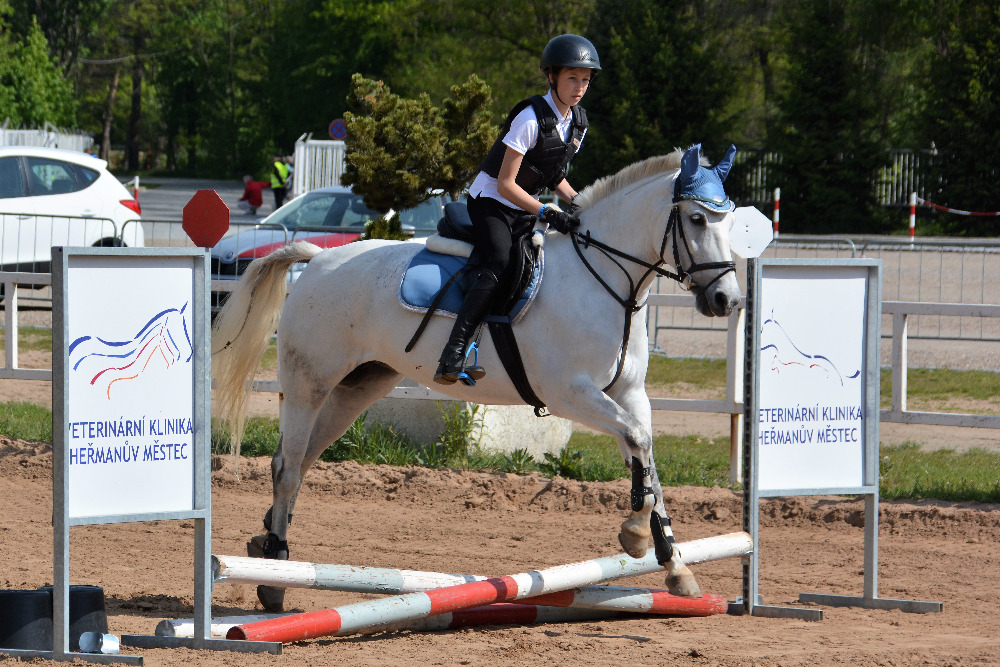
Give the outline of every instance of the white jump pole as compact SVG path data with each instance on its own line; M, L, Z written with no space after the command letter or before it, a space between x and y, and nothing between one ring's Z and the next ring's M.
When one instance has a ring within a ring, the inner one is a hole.
M216 583L251 584L296 588L367 593L402 594L423 591L477 581L486 580L487 576L416 571L397 569L290 561L234 556L213 556L212 561L213 578Z
M250 584L374 594L405 594L431 590L489 578L481 575L456 574L369 567L360 567L232 556L213 556L213 578L215 583ZM693 616L706 616L728 612L728 602L724 596L705 593L702 598L692 599L679 597L662 590L633 587L605 586L586 586L575 589L531 598L531 603L538 605L614 610L628 612ZM266 619L258 618L229 624L240 625Z
M663 567L656 561L655 551L651 548L643 558L635 559L623 553L612 557L606 557L503 577L471 582L443 588L351 604L331 609L288 616L234 627L226 636L231 639L290 642L331 635L341 636L359 633L366 629L406 620L456 612L497 602L508 602L583 587L618 578L662 571ZM752 540L746 532L740 532L676 544L681 560L688 564L744 555L752 550Z

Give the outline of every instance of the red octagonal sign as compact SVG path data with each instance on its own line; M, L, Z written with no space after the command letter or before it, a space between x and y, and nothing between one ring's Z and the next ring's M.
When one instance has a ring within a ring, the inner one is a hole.
M184 230L197 247L212 248L228 231L230 223L230 211L228 207L214 190L199 190L183 208L182 225Z

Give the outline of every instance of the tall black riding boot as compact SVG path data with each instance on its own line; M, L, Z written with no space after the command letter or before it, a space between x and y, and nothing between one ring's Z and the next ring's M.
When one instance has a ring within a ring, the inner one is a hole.
M486 269L481 269L479 275L466 294L449 338L442 352L434 378L435 382L442 384L452 384L458 380L463 371L474 381L485 377L485 370L478 366L465 367L466 347L472 334L484 316L488 313L498 282L493 273Z

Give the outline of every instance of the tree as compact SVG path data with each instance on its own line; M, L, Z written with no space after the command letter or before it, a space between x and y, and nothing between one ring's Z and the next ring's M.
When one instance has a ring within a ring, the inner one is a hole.
M395 58L387 64L383 77L402 95L414 96L426 90L435 99L447 96L454 83L474 73L491 87L494 103L491 110L495 121L501 121L517 102L533 94L546 91L546 81L539 67L541 52L550 38L563 33L583 34L594 9L595 0L507 0L503 2L485 2L481 0L418 0L401 4L398 13L393 17Z
M479 172L479 165L496 138L498 129L491 121L491 89L477 75L471 75L465 83L451 88L451 96L443 100L441 113L442 129L446 138L442 172L435 180L436 186L448 193L453 201L457 200Z
M370 208L383 213L410 208L427 199L433 189L444 189L456 199L478 170L476 166L496 136L496 128L490 125L488 111L490 96L488 87L473 75L465 84L452 88L453 97L444 101L443 110L432 105L426 92L413 100L394 95L384 82L367 79L360 74L354 74L345 117L347 124L347 151L342 182L361 194Z
M872 90L876 80L859 59L859 37L848 18L846 0L809 0L789 7L788 75L780 97L780 125L771 137L770 147L783 155L779 171L782 194L782 223L789 231L822 233L879 232L872 225L875 202L872 176L887 158L876 132L878 115Z
M925 146L935 146L937 154L923 180L923 196L939 204L970 211L995 211L1000 209L1000 116L1000 8L994 3L983 3L966 0L941 0L933 14L938 20L930 36L934 51L928 71L926 89L929 93L920 112L919 132ZM1000 230L996 218L947 216L941 222L945 231L954 234L996 236Z
M84 48L85 37L89 32L93 32L99 19L109 4L106 0L15 0L12 21L12 30L21 37L27 36L36 22L47 40L52 61L64 76L73 79L78 65L78 58Z
M13 124L41 128L47 122L63 127L71 127L75 125L76 106L71 86L50 58L47 41L37 23L32 23L26 37L18 43L11 43L2 21L2 13L0 13L0 119L9 119Z
M711 46L712 42L701 29L691 3L683 0L636 0L625 3L614 0L598 0L588 34L598 51L603 69L596 78L583 102L591 120L584 148L573 162L576 187L647 157L667 153L674 148L702 142L710 154L720 155L730 141L722 114L727 94L727 75Z

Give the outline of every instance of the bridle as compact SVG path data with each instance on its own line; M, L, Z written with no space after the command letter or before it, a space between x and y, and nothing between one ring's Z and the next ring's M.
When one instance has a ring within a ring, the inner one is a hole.
M662 239L658 261L650 263L593 238L589 230L582 234L574 230L570 232L574 247L582 262L599 283L625 310L623 341L619 353L615 375L603 391L610 389L619 378L623 370L630 336L632 316L645 306L646 298L639 304L638 297L647 280L653 274L675 280L685 289L697 288L704 292L729 272L735 272L735 261L697 263L693 261L693 256L680 217L679 205L676 201L671 210ZM591 247L596 248L621 269L629 283L628 297L619 296L588 260L583 251ZM704 271L722 269L704 288L694 282L693 274ZM617 257L647 269L636 282ZM663 267L668 263L664 257L667 242L672 237L674 272ZM691 264L685 269L680 259L679 248L682 242Z

